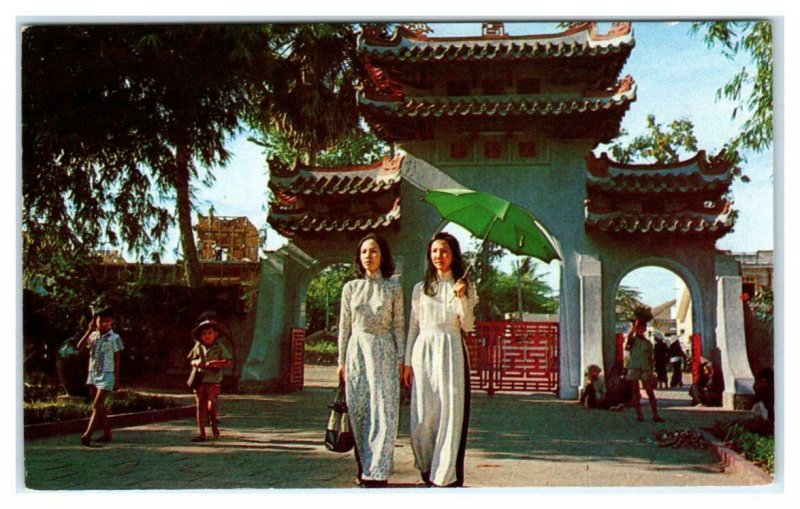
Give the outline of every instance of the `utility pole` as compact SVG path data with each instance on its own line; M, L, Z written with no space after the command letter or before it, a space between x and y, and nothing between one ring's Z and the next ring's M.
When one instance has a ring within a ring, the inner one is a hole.
M521 267L518 259L515 261L517 277L517 295L518 313L518 317L519 321L523 321L523 306L522 299L521 276Z

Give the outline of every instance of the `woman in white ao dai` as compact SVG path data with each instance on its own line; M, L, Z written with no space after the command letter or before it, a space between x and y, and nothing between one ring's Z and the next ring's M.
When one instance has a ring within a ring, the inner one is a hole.
M463 486L464 479L463 468L469 417L470 392L468 359L460 331L471 331L474 327L473 309L478 300L476 288L463 282L464 269L458 242L451 234L438 233L428 246L428 268L425 281L417 284L413 290L411 312L403 378L404 383L412 388L411 405L411 442L417 468L427 486Z

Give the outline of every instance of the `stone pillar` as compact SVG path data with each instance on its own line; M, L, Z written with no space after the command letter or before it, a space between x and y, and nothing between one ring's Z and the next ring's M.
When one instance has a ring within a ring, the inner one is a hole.
M580 281L580 308L581 326L580 330L581 346L581 364L582 372L591 363L603 367L602 326L603 322L602 309L602 264L596 257L585 255L579 255L578 270Z
M747 357L744 326L744 320L741 297L742 291L742 281L740 276L718 276L717 281L717 318L716 343L720 353L721 370L724 378L725 389L723 396L723 407L728 408L741 408L753 393L752 388L754 378L751 371Z
M286 303L284 297L286 284L284 270L286 261L284 257L277 253L270 255L262 261L259 279L256 317L251 346L247 359L242 369L240 381L247 382L261 382L279 379L281 374L280 359L280 336L283 332L286 312Z

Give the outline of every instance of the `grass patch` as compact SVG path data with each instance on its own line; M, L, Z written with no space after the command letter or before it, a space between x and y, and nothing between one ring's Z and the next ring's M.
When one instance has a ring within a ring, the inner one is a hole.
M92 408L91 402L87 400L81 403L52 400L38 400L24 403L24 425L58 422L87 418L91 416ZM172 399L154 395L145 395L129 391L119 391L107 397L106 404L109 414L118 414L157 410L179 407L179 403Z
M338 338L329 332L324 334L315 334L313 338L307 338L305 348L305 362L309 364L322 365L336 365L338 360Z
M774 475L775 465L775 442L773 428L763 421L756 419L748 419L716 424L711 430L714 435L723 440L725 444L750 461Z

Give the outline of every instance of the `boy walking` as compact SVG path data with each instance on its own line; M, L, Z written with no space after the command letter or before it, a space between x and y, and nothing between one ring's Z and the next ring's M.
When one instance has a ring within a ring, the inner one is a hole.
M97 441L104 442L109 442L112 437L110 426L108 422L105 404L106 399L115 389L118 378L120 362L120 353L124 347L119 335L112 329L114 320L111 308L105 307L95 311L89 327L77 344L77 349L89 349L89 362L87 383L90 387L93 403L92 414L86 430L79 440L85 446L90 446L93 431L98 428L103 429L103 434Z
M192 336L196 342L188 356L191 365L199 370L198 376L202 377L201 385L194 391L197 409L197 421L199 434L192 438L192 442L201 442L206 440L206 424L210 419L213 438L219 438L220 434L218 426L218 398L221 391L221 384L223 376L221 370L232 365L231 356L227 348L218 339L224 333L219 323L212 319L204 319L192 331Z

